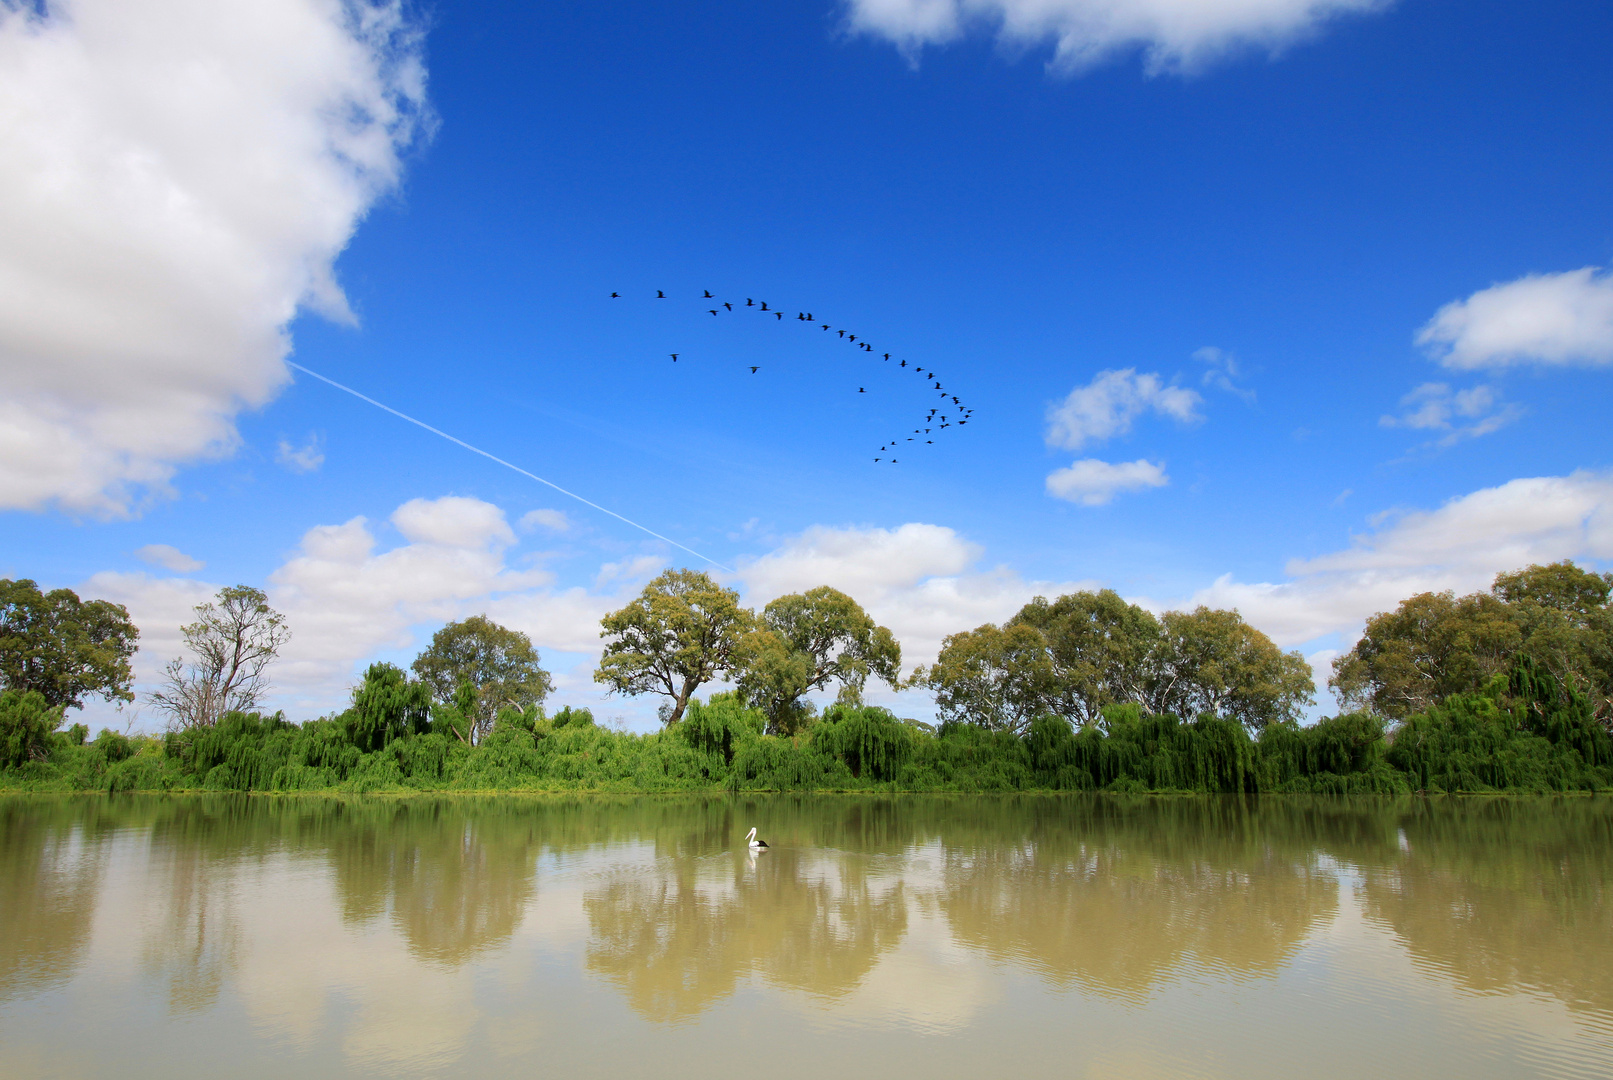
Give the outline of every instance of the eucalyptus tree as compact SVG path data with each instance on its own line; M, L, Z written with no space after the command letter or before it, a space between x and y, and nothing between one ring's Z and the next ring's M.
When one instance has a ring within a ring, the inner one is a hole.
M480 614L441 627L410 668L438 702L454 702L463 712L464 724L452 726L464 742L475 742L490 731L500 709L509 708L524 711L541 704L553 686L550 675L541 666L539 653L526 634L503 626ZM474 691L470 696L460 692L466 684Z
M49 708L81 708L90 695L121 703L133 701L131 661L139 634L124 606L101 600L82 601L72 590L63 588L43 593L33 580L0 579L0 687L22 693L37 692Z
M737 667L736 651L742 638L754 625L754 613L740 607L737 592L722 587L703 572L675 568L656 577L630 604L600 620L606 647L593 679L624 695L655 694L668 698L662 717L669 724L680 719L695 689L720 675L731 676Z
M895 689L900 687L901 649L890 629L878 625L852 597L827 585L781 597L766 605L755 630L742 641L739 652L742 669L738 686L745 700L765 714L773 734L792 734L801 729L811 715L803 696L837 681L842 702L858 704L868 677L875 676Z
M1190 612L1166 612L1160 620L1161 634L1148 660L1147 708L1154 713L1172 713L1186 720L1206 712L1237 720L1255 732L1272 723L1297 722L1314 699L1315 685L1309 664L1299 651L1283 652L1262 632L1248 624L1236 610L1219 610L1201 606Z
M196 621L180 628L191 659L175 658L165 667L163 688L150 696L153 704L168 715L171 723L180 728L210 727L227 713L255 710L270 688L266 672L291 634L282 615L269 607L265 594L256 588L243 585L221 588L214 600L195 606Z
M944 720L965 722L992 730L1024 733L1037 716L1053 710L1057 693L1057 682L1044 633L1028 622L1013 621L1001 627L990 624L946 637L935 664L914 670L912 682L925 684L934 694L939 714Z
M1097 592L1083 591L1048 600L1038 596L1011 620L1039 629L1046 640L1053 687L1051 694L1055 710L1079 725L1105 726L1104 706L1125 703L1141 704L1146 700L1151 658L1160 643L1160 622L1148 611L1125 601L1113 589Z

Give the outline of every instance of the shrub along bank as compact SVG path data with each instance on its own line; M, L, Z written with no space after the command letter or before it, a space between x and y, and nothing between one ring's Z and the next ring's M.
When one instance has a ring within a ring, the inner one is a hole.
M935 730L876 707L831 706L807 732L791 737L765 735L765 716L726 693L691 703L684 718L653 734L630 734L599 727L587 710L503 711L488 736L472 747L456 707L432 705L392 685L378 664L345 713L297 725L278 715L231 713L212 727L130 738L107 730L91 741L82 725L58 732L61 718L33 694L0 693L0 788L39 790L216 791L581 790L635 792L717 790L1087 791L1245 793L1559 792L1613 790L1613 740L1584 699L1524 659L1477 694L1455 694L1389 732L1373 717L1358 714L1325 719L1310 727L1273 723L1253 738L1240 723L1208 714L1191 721L1142 713L1134 706L1110 707L1101 722L1077 729L1057 715L1036 718L1024 736L954 722Z

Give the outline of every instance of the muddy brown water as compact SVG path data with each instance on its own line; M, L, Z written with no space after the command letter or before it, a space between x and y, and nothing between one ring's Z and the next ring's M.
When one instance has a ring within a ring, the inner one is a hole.
M929 1077L1610 1077L1613 1065L1613 800L1000 797L470 797L366 798L0 796L0 1077L384 1076ZM772 848L752 855L742 838L753 824Z

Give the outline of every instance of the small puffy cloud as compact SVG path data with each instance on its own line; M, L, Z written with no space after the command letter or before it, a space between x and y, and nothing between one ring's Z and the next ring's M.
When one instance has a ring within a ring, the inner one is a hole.
M447 496L432 500L417 498L404 503L391 516L391 522L406 538L415 543L469 549L498 548L514 543L515 537L499 507L475 498Z
M1522 415L1522 409L1513 404L1502 402L1499 392L1486 384L1459 391L1444 383L1425 383L1401 398L1402 413L1397 416L1386 415L1380 418L1380 426L1443 433L1434 444L1447 447L1465 439L1479 437L1501 429Z
M573 526L568 516L562 511L551 509L534 509L522 515L518 523L521 531L526 532L541 529L556 533L564 533L570 531Z
M400 179L402 150L420 132L425 98L420 32L405 15L402 0L84 0L38 3L0 2L0 115L5 129L0 164L0 454L0 508L45 509L116 518L171 493L170 479L181 464L231 454L238 444L236 413L266 404L286 382L287 326L302 307L352 321L332 266L367 210Z
M319 470L325 459L321 440L317 434L311 434L307 442L301 446L295 446L285 439L279 439L276 456L277 463L296 473L307 473Z
M1446 367L1459 370L1504 368L1513 365L1603 365L1613 362L1613 276L1589 267L1563 273L1530 275L1476 292L1467 299L1446 304L1418 334L1416 340Z
M1139 374L1129 369L1101 371L1088 385L1075 387L1062 402L1048 408L1046 440L1049 445L1069 449L1078 449L1089 442L1098 442L1129 432L1134 418L1146 412L1154 412L1182 423L1192 423L1203 419L1196 410L1203 400L1197 392L1167 384L1156 374Z
M1054 52L1049 68L1062 74L1081 71L1123 50L1142 49L1149 73L1196 70L1235 47L1257 47L1273 52L1317 32L1327 21L1343 15L1376 11L1388 6L1388 0L1127 0L1123 4L1114 0L847 0L848 24L852 30L892 41L911 61L924 46L954 41L972 32L994 33L1005 46L1021 48L1052 44Z
M1167 486L1169 482L1162 463L1156 464L1143 459L1132 462L1110 463L1095 459L1083 459L1050 474L1045 481L1048 494L1085 506L1107 505L1117 493Z
M147 564L179 573L192 573L200 570L206 565L168 544L153 544L142 547L135 552L136 557Z
M1254 391L1237 385L1235 380L1243 376L1244 372L1232 353L1214 346L1206 346L1195 351L1192 356L1209 367L1200 379L1202 385L1219 389L1237 396L1250 403L1254 402L1256 396Z
M1239 608L1248 619L1286 647L1333 634L1355 635L1366 619L1416 593L1449 589L1462 593L1487 588L1497 573L1560 560L1604 560L1613 558L1613 473L1582 471L1567 476L1522 478L1456 498L1437 509L1376 516L1373 532L1359 537L1346 549L1287 564L1288 582L1244 583L1225 575L1184 603Z

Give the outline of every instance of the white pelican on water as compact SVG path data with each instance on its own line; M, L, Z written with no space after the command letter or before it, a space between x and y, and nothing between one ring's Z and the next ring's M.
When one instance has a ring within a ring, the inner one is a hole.
M766 842L757 838L757 829L753 826L747 835L748 847L754 850L766 850L769 846Z

